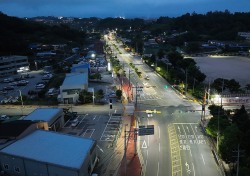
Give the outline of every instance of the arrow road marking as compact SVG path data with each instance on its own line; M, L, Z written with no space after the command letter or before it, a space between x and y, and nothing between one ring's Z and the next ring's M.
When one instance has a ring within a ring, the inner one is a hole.
M179 133L181 133L179 125L178 127Z

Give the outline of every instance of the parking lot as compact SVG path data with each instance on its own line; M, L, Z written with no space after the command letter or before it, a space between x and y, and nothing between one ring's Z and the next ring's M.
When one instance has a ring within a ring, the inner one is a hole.
M18 98L16 97L19 97L25 95L27 96L29 92L33 92L34 93L44 88L46 84L46 82L48 82L52 75L50 75L42 70L37 70L39 71L33 71L17 75L15 75L3 78L0 79L1 84L0 85L0 98L1 104L5 104L13 102L13 100ZM47 76L46 78L45 80L45 76ZM6 80L9 79L9 81Z
M75 117L77 118L70 119L66 122L61 132L73 135L75 135L88 138L92 138L98 141L105 141L112 142L116 140L117 136L118 135L119 135L122 124L121 114L79 114Z

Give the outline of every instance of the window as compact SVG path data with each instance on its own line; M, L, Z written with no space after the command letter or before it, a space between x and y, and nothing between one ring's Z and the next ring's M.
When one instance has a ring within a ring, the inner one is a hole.
M7 164L3 164L3 166L5 170L9 170L9 165Z
M20 173L20 168L15 166L14 168L15 172Z

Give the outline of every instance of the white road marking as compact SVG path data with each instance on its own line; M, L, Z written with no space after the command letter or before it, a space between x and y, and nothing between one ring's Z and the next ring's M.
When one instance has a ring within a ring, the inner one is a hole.
M102 153L104 153L103 149L100 148L98 144L97 146Z
M201 154L202 159L205 166L205 161L203 155Z
M159 174L159 162L158 162L157 175L158 176Z
M159 140L160 138L160 127L158 125L159 136Z
M195 176L195 171L194 164L192 163L194 175L192 176Z
M147 145L145 140L144 140L141 148L147 148Z
M179 133L181 133L180 127L178 126Z

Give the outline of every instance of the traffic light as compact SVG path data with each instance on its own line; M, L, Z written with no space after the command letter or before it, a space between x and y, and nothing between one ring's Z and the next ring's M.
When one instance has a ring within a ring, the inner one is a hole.
M168 87L168 85L165 85L166 90Z

